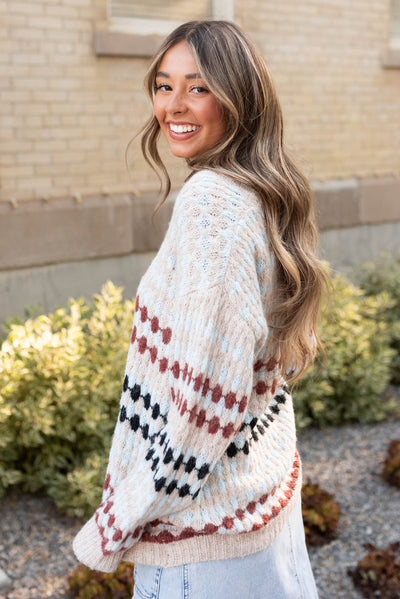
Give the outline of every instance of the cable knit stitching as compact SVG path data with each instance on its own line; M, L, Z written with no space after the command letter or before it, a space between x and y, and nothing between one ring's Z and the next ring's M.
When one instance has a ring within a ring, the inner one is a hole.
M270 354L265 308L273 270L258 199L252 191L215 172L202 171L191 178L178 196L169 228L159 252L139 285L118 419L113 439L101 505L73 542L77 557L92 567L111 572L121 559L135 559L138 554L142 562L161 564L157 546L174 544L174 558L162 557L164 565L188 562L184 549L189 542L192 560L215 559L261 548L259 544L271 541L286 518L300 486L300 464L297 452L292 399L281 378L278 361ZM249 540L236 541L236 534L245 534ZM266 537L253 537L261 530ZM216 539L211 545L205 540L209 537Z

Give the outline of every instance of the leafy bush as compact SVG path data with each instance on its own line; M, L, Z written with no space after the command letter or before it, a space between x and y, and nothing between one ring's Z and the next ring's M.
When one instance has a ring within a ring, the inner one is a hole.
M361 290L353 285L344 276L336 275L331 277L332 291L328 307L323 313L321 325L321 335L325 345L326 361L319 353L314 368L307 372L294 389L294 397L297 425L301 428L312 424L320 426L333 425L356 421L363 422L374 422L384 419L392 411L396 409L396 401L392 398L380 398L390 379L390 365L395 351L389 347L391 337L386 323L381 317L382 312L392 309L393 303L387 293L366 297Z
M40 491L52 496L60 509L71 515L88 516L100 500L111 438L118 411L118 401L134 307L133 302L122 301L122 291L108 282L92 301L70 300L68 308L61 308L52 314L32 317L22 324L14 320L8 322L8 335L2 345L0 353L0 494L12 486L19 485L26 491ZM319 355L316 368L298 383L294 394L298 426L336 424L351 421L374 421L384 418L394 406L394 401L378 399L388 381L390 364L395 350L389 348L390 334L380 315L393 307L393 302L386 293L367 297L343 277L335 276L333 280L332 300L323 318L322 331L327 353L326 364Z
M308 481L302 487L302 513L307 544L309 546L320 546L329 542L335 538L340 514L340 509L338 503L334 500L332 495L317 485Z
M383 599L399 599L400 595L400 542L390 544L386 550L381 550L370 544L364 545L370 552L359 561L354 571L349 570L348 574L352 577L355 585L359 587L363 595L368 599L373 599L376 597Z
M388 446L386 457L384 464L384 468L383 475L384 479L394 486L400 487L400 440L391 440Z
M133 591L133 564L125 563L121 563L115 572L108 574L92 570L83 565L78 565L71 574L68 581L68 596L72 599L131 599Z
M369 261L361 264L354 270L353 275L354 279L365 291L369 295L376 295L384 291L388 293L392 300L392 304L380 313L380 317L388 323L390 328L391 342L391 346L396 351L392 359L391 370L392 383L396 384L400 384L400 252L395 259L390 253L382 253L376 261Z
M58 506L68 513L80 516L87 515L99 501L105 472L107 455L118 408L118 399L122 385L122 371L125 360L134 307L132 302L122 301L122 291L108 282L90 304L82 299L70 300L68 308L61 308L48 316L43 315L27 320L24 324L10 323L8 336L0 348L0 493L10 486L19 484L27 491L44 491L54 498Z

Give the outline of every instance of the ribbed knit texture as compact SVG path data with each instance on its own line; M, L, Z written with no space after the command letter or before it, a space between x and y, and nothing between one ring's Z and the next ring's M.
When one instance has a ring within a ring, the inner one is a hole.
M292 400L268 341L267 304L274 278L273 260L269 250L260 200L252 190L214 171L203 170L191 177L178 196L166 236L159 251L139 285L118 421L115 429L101 504L74 540L74 550L78 559L93 569L113 572L121 559L162 566L172 566L191 562L238 557L263 549L280 531L297 499L301 485L300 461L297 452Z

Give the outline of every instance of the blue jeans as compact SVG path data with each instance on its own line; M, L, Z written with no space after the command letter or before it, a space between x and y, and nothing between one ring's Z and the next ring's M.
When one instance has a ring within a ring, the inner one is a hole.
M135 586L133 599L319 599L305 543L304 530L301 512L301 503L299 499L283 529L276 539L265 550L240 558L205 562L189 563L182 566L166 568L135 564Z

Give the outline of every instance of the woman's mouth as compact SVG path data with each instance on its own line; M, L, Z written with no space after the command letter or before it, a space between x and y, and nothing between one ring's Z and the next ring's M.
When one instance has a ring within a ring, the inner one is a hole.
M169 128L172 132L180 134L181 133L186 133L195 131L200 128L198 125L186 124L182 125L178 125L171 123L169 123Z
M189 139L197 134L197 132L202 128L198 125L188 124L178 124L168 123L168 130L170 138L177 141L183 141Z

